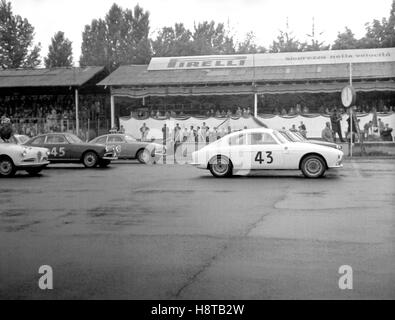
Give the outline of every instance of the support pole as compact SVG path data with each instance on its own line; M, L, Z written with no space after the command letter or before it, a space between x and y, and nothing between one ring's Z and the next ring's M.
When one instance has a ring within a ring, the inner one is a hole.
M256 92L254 95L254 116L256 119L258 112L258 96Z
M76 125L76 131L77 137L79 134L79 96L78 89L75 89L75 109Z
M111 93L110 103L111 101L111 129L115 127L115 102L114 97Z
M353 153L353 106L350 106L350 157L352 157ZM349 78L350 86L352 86L352 63L349 63Z

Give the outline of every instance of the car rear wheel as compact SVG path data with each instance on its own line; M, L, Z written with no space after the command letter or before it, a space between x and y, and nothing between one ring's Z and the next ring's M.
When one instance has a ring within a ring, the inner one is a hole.
M317 178L321 177L325 173L326 167L324 161L320 156L312 155L303 159L301 166L302 173L303 173L305 177L310 178Z
M92 151L89 151L85 153L83 157L83 163L86 168L93 168L97 166L98 162L98 157L96 153Z
M140 163L144 164L148 164L150 161L151 156L149 151L145 149L141 149L137 154L137 159Z
M11 177L15 174L16 170L15 166L13 162L10 158L6 157L2 157L1 159L0 157L0 177Z
M220 178L225 177L231 176L232 174L233 169L231 161L226 157L222 156L217 156L210 160L209 167L209 169L213 176Z

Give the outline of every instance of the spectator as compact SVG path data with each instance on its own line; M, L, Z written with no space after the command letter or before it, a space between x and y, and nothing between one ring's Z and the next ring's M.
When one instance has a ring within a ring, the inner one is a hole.
M325 127L322 131L322 132L321 136L324 141L330 142L334 142L333 135L330 125L330 122L326 122L326 126Z
M385 127L384 123L381 119L380 117L378 120L378 125L380 136L381 136L383 131Z
M382 132L382 137L383 141L393 141L392 133L393 129L389 127L389 124L387 123L384 128Z
M289 130L292 132L297 132L297 130L295 124L293 124L291 128Z
M351 116L349 116L347 120L348 126L347 133L348 131L348 138L349 140L352 134L352 138L356 143L357 139L357 130L358 122L354 120L356 120L356 118L354 114L352 115L353 119L352 124L351 126Z
M281 115L283 116L287 115L287 110L283 107L281 111Z
M306 138L307 132L307 130L305 125L302 120L300 123L300 126L298 127L299 131L303 136L304 137Z
M367 139L372 133L373 123L374 122L370 121L366 123L365 122L364 129L364 137Z
M342 135L341 126L341 122L340 122L342 118L338 112L336 108L333 111L332 115L330 116L331 126L332 126L334 142L336 142L336 133L337 133L341 142L344 142Z
M141 137L141 141L146 141L147 139L148 134L150 130L146 125L146 123L143 123L143 125L140 129Z
M188 130L185 126L184 129L182 132L182 140L183 142L187 142L188 138Z
M306 106L304 106L302 112L304 114L308 114L309 112L309 108Z
M209 143L209 139L208 132L210 128L207 126L205 122L204 121L201 129L201 132L203 140L204 141L205 141L207 145Z

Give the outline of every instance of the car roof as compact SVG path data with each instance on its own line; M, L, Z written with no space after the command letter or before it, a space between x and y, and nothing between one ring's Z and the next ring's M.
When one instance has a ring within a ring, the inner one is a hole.
M275 130L267 128L253 128L251 129L245 129L238 131L233 132L228 136L232 135L236 135L242 133L254 133L258 132L260 133L264 132L267 133L271 133Z

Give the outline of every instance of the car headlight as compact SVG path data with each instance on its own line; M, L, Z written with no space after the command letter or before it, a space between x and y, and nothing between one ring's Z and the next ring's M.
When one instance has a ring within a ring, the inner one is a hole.
M108 146L105 146L105 151L108 152L112 149Z
M337 149L340 150L344 149L343 148L341 145L337 145Z

